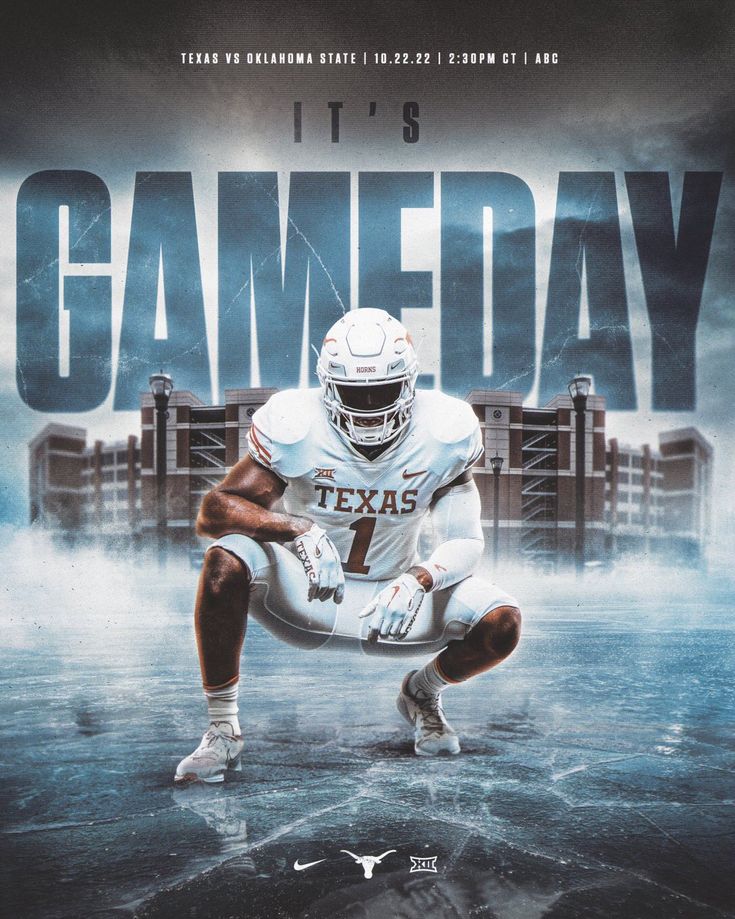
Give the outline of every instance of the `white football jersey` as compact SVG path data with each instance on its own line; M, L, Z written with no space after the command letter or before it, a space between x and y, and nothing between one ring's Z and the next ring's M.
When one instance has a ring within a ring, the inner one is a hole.
M329 423L319 389L279 391L255 413L248 438L250 456L273 472L287 484L283 499L287 512L310 518L327 532L340 554L346 576L370 580L395 577L416 563L421 525L436 491L454 480L477 461L483 450L479 423L469 404L435 390L417 391L408 434L370 461L344 441Z

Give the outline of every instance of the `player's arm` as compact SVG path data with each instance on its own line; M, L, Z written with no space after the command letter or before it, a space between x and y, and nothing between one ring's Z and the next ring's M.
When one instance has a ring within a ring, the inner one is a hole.
M237 463L222 482L203 498L196 524L197 535L215 538L234 533L249 536L259 541L286 542L293 540L310 529L313 523L309 518L276 512L271 509L284 493L286 485L275 473L261 465L248 455Z
M431 505L431 518L439 544L426 561L414 566L394 580L371 601L360 614L361 618L369 617L367 640L375 642L380 638L397 641L406 638L417 616L425 595L430 591L452 586L470 575L480 559L485 543L482 533L480 495L472 478L472 471L468 469L455 479L434 493Z
M453 585L471 574L482 556L484 541L481 523L481 499L470 468L450 483L434 493L431 506L432 521L437 542L437 547L428 559L410 570L426 591L442 589Z
M481 507L479 493L472 477L472 472L468 469L434 494L431 506L432 520L439 544L428 560L411 568L382 590L360 614L361 618L370 617L367 637L369 641L377 641L379 637L388 640L401 640L407 637L427 592L451 586L469 576L480 559L484 545L481 523Z
M341 603L344 593L344 576L338 552L325 532L309 518L273 511L272 507L285 491L286 485L278 476L248 455L236 464L220 485L214 488L203 499L197 519L196 530L198 535L216 538L230 534L241 534L262 542L294 542L296 554L303 566L308 582L307 598L325 601L333 596L335 603Z

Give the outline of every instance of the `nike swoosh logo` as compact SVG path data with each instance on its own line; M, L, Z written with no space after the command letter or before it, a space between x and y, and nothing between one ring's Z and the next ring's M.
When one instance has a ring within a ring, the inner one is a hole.
M297 871L301 871L320 863L327 859L322 859L308 863L300 864L298 858L294 863L293 868Z
M403 479L410 479L420 475L425 474L428 470L422 470L415 472L409 473L405 468L402 474Z

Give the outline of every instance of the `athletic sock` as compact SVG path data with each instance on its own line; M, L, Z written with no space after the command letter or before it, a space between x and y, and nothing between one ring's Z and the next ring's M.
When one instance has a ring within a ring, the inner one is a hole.
M238 717L238 701L239 681L236 682L223 688L213 689L205 689L204 692L207 702L210 724L217 726L221 731L228 722L234 735L239 736L241 732Z
M452 685L451 681L444 678L440 672L436 664L436 658L429 662L421 669L413 673L408 682L408 691L413 695L422 694L430 696L435 695L439 695L447 686Z

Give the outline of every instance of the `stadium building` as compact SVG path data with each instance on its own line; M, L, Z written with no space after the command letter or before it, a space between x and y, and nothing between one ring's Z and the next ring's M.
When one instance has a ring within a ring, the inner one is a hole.
M131 435L124 441L108 444L98 440L88 447L86 429L54 423L45 426L29 444L29 478L30 522L63 531L114 537L133 537L140 529L140 452L136 436Z
M694 427L659 434L659 448L622 446L613 437L606 448L604 397L589 395L585 415L585 555L590 560L629 553L652 553L696 563L701 561L710 535L712 448ZM524 407L520 393L473 390L467 397L481 425L485 450L474 470L482 502L482 522L489 554L494 544L496 474L498 489L498 555L552 567L574 554L576 495L576 419L570 395L560 393L543 408ZM156 415L152 394L141 398L141 438L107 445L99 441L87 448L85 429L49 424L30 442L30 519L58 528L111 536L154 535L157 526ZM166 530L169 542L199 551L206 543L195 536L195 521L202 498L247 451L246 438L253 414L276 390L254 388L226 390L224 405L207 405L191 392L174 390L169 401L166 434Z
M711 533L711 488L713 451L711 446L695 428L688 428L662 432L659 436L659 450L653 450L647 444L639 448L623 446L614 438L609 441L606 466L605 517L608 535L608 547L613 554L653 554L684 561L702 562Z
M503 461L499 476L499 552L501 556L520 557L543 564L555 564L557 560L571 557L574 551L576 494L576 420L570 396L559 394L544 408L523 407L521 393L474 390L466 397L479 419L484 438L485 452L474 471L482 502L484 527L489 545L495 516L494 507L493 457L500 457ZM585 529L586 556L597 558L604 549L605 399L591 394L587 400L585 419Z

